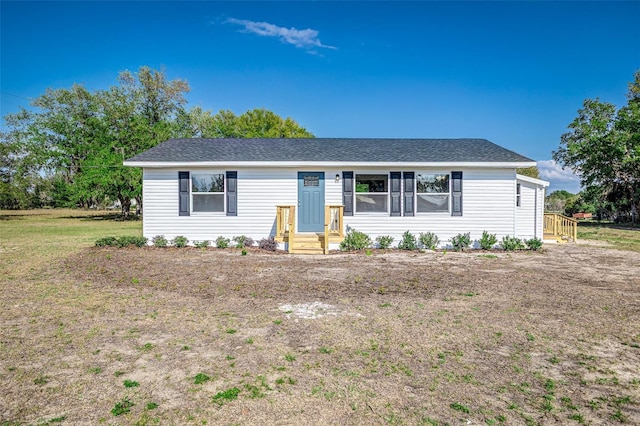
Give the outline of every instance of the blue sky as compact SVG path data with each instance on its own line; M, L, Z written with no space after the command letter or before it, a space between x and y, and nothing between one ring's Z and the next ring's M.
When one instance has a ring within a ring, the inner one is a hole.
M598 98L622 106L625 102L626 85L640 65L640 1L554 2L432 2L175 2L167 1L109 2L1 1L1 114L13 113L50 87L65 88L80 82L90 89L102 89L114 84L119 70L136 70L141 66L165 67L169 77L186 79L190 84L189 104L211 110L229 109L237 113L263 107L295 120L319 137L485 138L538 161L544 178L552 181L552 189L578 190L575 178L547 161L585 98Z

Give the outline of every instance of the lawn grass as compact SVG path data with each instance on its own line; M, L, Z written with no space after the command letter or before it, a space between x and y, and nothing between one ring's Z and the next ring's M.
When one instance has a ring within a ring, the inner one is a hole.
M119 221L119 215L111 212L62 209L51 210L43 209L41 210L17 211L0 210L0 269L0 273L10 276L32 270L53 260L63 258L86 247L92 246L96 239L107 236L142 235L142 222L138 220Z
M606 242L621 250L640 252L640 223L635 226L615 224L610 222L596 221L581 221L578 225L578 240L583 239Z

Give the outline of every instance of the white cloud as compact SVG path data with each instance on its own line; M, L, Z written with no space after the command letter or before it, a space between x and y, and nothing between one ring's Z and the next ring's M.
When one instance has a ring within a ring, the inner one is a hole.
M256 34L261 36L274 37L279 38L282 42L294 45L296 47L312 51L316 48L336 49L336 47L322 44L318 37L319 32L310 28L302 30L294 28L287 28L264 22L258 22L233 18L229 18L224 22L239 25L244 27L244 31Z
M543 161L538 161L537 164L541 178L545 180L552 180L566 182L580 182L580 177L574 173L571 169L567 168L563 169L562 167L553 160L545 160Z
M567 168L564 169L553 160L545 160L543 161L538 161L537 165L541 179L551 182L551 185L548 192L553 192L553 190L564 189L575 194L580 191L580 176L575 174L571 169Z

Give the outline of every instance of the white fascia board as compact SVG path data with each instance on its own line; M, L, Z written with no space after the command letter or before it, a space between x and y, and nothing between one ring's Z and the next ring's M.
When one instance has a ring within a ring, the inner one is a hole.
M372 167L398 168L441 167L490 168L521 168L532 167L536 165L535 161L527 162L364 162L360 161L348 162L328 162L306 161L299 162L279 161L238 161L228 162L206 161L190 162L180 161L176 162L144 161L124 161L123 166L151 168L187 168L210 167L224 168L235 167L274 167L289 168L312 167L334 168L335 167Z
M550 182L535 178L519 174L516 174L516 179L522 181L532 183L540 186L547 187L550 185Z

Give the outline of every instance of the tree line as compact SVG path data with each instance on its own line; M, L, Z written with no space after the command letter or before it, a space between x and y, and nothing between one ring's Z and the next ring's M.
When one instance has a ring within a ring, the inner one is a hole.
M215 114L198 107L188 108L185 96L189 91L189 84L182 79L168 80L164 70L142 67L135 73L126 71L119 74L116 84L105 90L91 91L76 83L69 89L49 89L31 102L32 109L21 108L19 112L4 117L7 130L0 133L0 209L18 209L48 207L86 207L110 205L117 201L126 215L135 199L138 211L142 208L141 169L122 166L123 160L148 149L169 138L221 137L315 137L289 117L285 119L266 109L254 109L239 115L224 109ZM640 207L640 69L629 84L626 104L620 108L598 99L587 99L560 139L560 146L552 156L561 166L569 168L579 175L584 190L570 202L571 208L596 213L600 218L636 221ZM558 200L569 201L565 194L558 194L549 206L558 206ZM517 171L538 178L537 168Z
M266 109L254 109L239 115L225 109L214 114L199 107L188 108L185 95L190 91L187 81L179 79L168 80L165 70L157 70L144 66L135 73L124 71L119 74L116 84L105 90L91 91L76 83L70 89L50 89L33 100L30 109L22 108L16 113L4 116L7 130L0 133L0 209L22 209L48 207L104 207L118 202L123 214L128 214L134 199L138 212L142 207L141 169L122 166L123 160L148 149L170 138L275 137L307 138L315 136L289 118L283 118Z
M614 104L601 101L597 98L585 100L577 116L568 126L569 130L561 136L559 149L553 152L553 157L561 166L569 168L579 175L584 189L570 205L579 206L603 219L612 219L618 221L637 221L640 204L640 69L634 73L634 80L628 84L627 103L618 109ZM562 199L564 194L558 194L555 201Z

